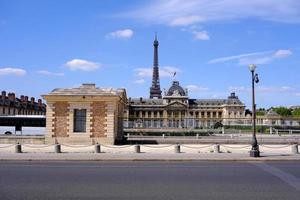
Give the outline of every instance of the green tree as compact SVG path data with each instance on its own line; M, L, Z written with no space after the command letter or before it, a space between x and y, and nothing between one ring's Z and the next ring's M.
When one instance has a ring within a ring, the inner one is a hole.
M300 108L297 108L292 111L292 115L296 117L300 117Z
M259 116L264 116L265 114L266 113L264 108L260 108L256 110L256 115Z
M272 109L278 114L282 116L291 116L292 114L292 113L291 109L289 109L285 107L277 107Z

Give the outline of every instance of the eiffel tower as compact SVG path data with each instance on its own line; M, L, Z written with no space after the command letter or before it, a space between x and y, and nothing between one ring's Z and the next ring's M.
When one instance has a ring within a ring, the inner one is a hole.
M162 93L161 89L160 88L159 71L158 60L158 49L159 43L157 39L157 35L155 35L155 39L153 44L154 48L154 52L153 69L152 82L152 86L150 88L150 99L156 98L161 99L162 97L161 93Z

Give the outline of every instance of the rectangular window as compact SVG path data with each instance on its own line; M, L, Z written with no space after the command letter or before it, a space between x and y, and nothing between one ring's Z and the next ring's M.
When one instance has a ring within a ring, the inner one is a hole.
M74 109L74 132L86 132L86 109Z

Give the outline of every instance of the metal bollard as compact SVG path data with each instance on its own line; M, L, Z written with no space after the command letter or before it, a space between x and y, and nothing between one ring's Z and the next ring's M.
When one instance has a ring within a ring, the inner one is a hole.
M15 146L15 153L22 153L22 149L21 144L17 143Z
M215 144L214 147L214 153L220 153L220 145L219 144Z
M95 153L101 153L101 148L100 144L96 143L95 146Z
M176 144L178 145L175 145L174 149L175 153L180 153L181 152L180 149L180 144Z
M134 150L135 148L135 153L140 153L140 145L135 145Z
M293 144L291 147L292 154L298 154L299 153L298 148L298 144Z
M55 149L55 153L61 153L61 145L60 144L56 144L54 145Z

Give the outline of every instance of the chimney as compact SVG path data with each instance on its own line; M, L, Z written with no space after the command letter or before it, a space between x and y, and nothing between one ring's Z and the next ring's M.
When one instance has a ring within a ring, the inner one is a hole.
M24 103L25 99L24 95L21 95L20 97L22 103L23 101Z
M15 100L15 93L11 93L11 97L14 102Z
M35 102L35 98L33 97L31 97L31 103L33 106Z
M142 96L141 98L140 96L140 102L144 101L143 100Z
M40 99L38 99L38 106L42 106L42 100Z
M12 97L12 93L8 93L8 99L12 101L13 100Z
M28 96L25 96L25 101L27 104L28 100Z
M2 91L2 99L4 100L6 96L6 91Z

